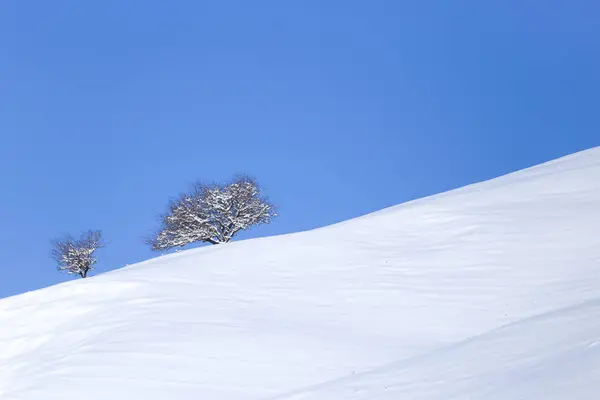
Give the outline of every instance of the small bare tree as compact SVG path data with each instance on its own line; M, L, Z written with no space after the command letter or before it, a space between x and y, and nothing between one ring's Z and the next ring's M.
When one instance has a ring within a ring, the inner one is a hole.
M256 181L246 176L242 176L225 185L196 183L190 192L183 194L178 198L170 203L168 212L161 216L161 227L158 233L148 240L153 250L158 251L183 246L196 242L205 242L213 244L228 243L237 233L243 230L247 230L256 225L269 223L276 215L274 206L262 195L262 191Z
M69 274L79 274L83 279L87 277L89 271L93 269L97 261L94 252L104 246L101 231L94 231L90 230L81 234L80 238L76 240L69 236L59 239L53 240L52 258L58 263L58 270L67 272Z

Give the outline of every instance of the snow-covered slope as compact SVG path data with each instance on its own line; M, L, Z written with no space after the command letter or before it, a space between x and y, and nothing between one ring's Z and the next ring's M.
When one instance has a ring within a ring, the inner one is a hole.
M598 400L600 392L600 301L593 301L562 310L527 319L466 340L420 357L390 364L357 376L347 377L279 397L288 400L329 399L374 399L381 400L404 399L424 400L437 399L492 399L557 399Z
M333 400L366 399L597 399L600 388L600 149L593 149L507 176L392 208L360 218L314 231L202 248L158 258L86 280L75 281L0 301L0 399L15 400L232 399Z

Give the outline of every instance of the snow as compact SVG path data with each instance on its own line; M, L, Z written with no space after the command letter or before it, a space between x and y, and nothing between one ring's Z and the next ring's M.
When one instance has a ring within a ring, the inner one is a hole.
M383 210L373 214L317 230L201 248L165 256L85 280L74 281L0 301L0 400L210 399L229 400L470 399L596 399L600 387L600 147L490 181Z

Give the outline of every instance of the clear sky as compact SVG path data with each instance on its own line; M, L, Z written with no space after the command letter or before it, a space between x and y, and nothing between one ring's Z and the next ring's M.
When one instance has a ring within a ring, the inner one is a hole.
M64 233L101 228L110 244L100 254L99 273L152 257L142 238L156 226L156 215L164 210L168 200L196 180L221 181L241 171L255 176L281 211L274 223L240 236L247 238L316 228L413 199L489 178L600 144L600 23L600 4L597 0L391 1L312 0L296 1L160 1L156 0L40 1L3 0L0 9L0 298L73 278L59 273L49 255L51 238Z

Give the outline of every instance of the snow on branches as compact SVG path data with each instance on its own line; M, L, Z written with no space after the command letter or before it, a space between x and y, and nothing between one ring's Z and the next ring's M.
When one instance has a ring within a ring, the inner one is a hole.
M274 207L266 198L262 196L262 192L256 181L247 177L241 177L225 185L208 185L197 183L190 192L183 194L169 205L169 211L161 217L161 229L149 242L153 250L158 251L183 246L196 242L204 242L216 244L229 242L239 231L247 230L256 225L269 223L276 215Z
M93 269L94 265L98 262L94 254L96 250L103 247L101 231L93 231L91 230L82 234L80 238L76 240L69 236L54 241L52 255L53 259L57 262L59 270L67 272L69 274L77 274L84 278L86 277L89 271Z

